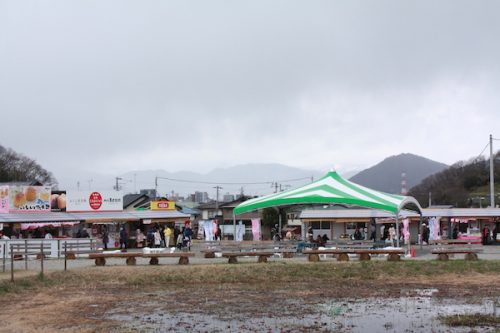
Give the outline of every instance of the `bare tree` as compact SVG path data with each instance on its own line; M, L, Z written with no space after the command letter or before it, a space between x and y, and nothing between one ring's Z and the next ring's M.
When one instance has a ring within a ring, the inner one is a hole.
M57 181L52 174L52 173L46 170L33 160L21 154L16 153L14 150L6 148L0 145L0 182L8 182L12 181L27 182L38 181L41 183L55 187L57 187Z

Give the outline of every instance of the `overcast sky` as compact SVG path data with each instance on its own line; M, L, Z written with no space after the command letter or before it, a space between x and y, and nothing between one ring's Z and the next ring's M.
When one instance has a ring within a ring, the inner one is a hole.
M0 144L31 157L59 177L90 171L115 175L131 170L150 169L209 171L213 168L253 162L280 163L292 166L323 170L335 167L340 170L358 169L371 166L388 156L408 152L449 164L478 155L487 143L490 133L500 139L500 1L353 1L210 1L86 0L36 1L0 0Z

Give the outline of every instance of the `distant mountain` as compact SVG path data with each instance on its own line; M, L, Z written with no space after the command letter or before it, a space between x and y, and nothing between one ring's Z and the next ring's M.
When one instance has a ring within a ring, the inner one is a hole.
M486 207L491 205L490 198L490 168L489 159L482 158L474 158L468 161L461 161L454 164L448 168L426 178L418 185L414 187L410 190L410 195L414 196L425 207L430 203L433 205L451 205L455 207ZM500 184L500 152L496 152L494 160L494 182L497 189ZM495 207L498 201L496 198Z
M401 192L402 173L405 173L406 183L406 189L408 190L421 182L424 178L441 171L449 167L445 164L441 163L416 155L407 153L389 157L374 166L362 171L350 178L351 181L370 188L389 193L400 194Z
M129 172L120 176L124 192L133 192L146 188L155 188L155 178L158 177L158 192L162 195L178 194L185 196L196 191L208 192L210 198L215 198L215 186L220 186L219 199L221 200L225 193L234 194L242 193L252 195L272 193L276 190L300 186L311 182L311 178L316 179L323 176L326 172L296 168L278 164L245 164L226 168L218 168L204 174L186 171L170 172L163 170L141 170Z

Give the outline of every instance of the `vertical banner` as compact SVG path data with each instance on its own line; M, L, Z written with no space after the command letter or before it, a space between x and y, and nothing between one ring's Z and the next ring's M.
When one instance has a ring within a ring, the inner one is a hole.
M245 226L242 221L239 221L238 225L236 227L236 233L235 240L238 241L243 241L243 237L245 230Z
M408 242L410 239L409 223L409 219L407 218L405 218L402 220L403 224L403 229L402 231L405 242Z
M211 220L205 220L203 224L204 226L205 236L205 240L208 241L213 241L214 236L213 235L213 225Z
M259 240L261 240L261 221L258 217L257 219L253 219L251 220L252 224L252 229L253 239L254 241Z
M434 217L429 220L429 230L430 234L429 236L429 240L435 240L439 239L440 223L440 217Z
M0 213L8 213L9 211L9 187L7 186L0 186Z
M212 224L213 230L212 228L214 240L219 240L217 239L218 227L219 229L218 225L217 220L212 220Z

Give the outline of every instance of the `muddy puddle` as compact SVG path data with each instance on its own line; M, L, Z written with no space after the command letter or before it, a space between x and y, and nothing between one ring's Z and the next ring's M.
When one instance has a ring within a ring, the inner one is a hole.
M238 301L222 304L216 300L200 300L198 304L181 304L177 308L173 303L167 306L160 300L173 295L158 295L157 299L148 301L136 306L130 304L118 306L105 314L105 319L118 320L123 324L120 331L125 330L133 332L472 332L490 332L499 327L488 327L447 327L437 320L437 315L469 314L478 313L500 316L500 298L484 298L473 301L469 299L436 297L438 289L419 289L417 290L403 290L398 298L349 298L315 300L285 299L279 302L256 302L252 297L242 298Z

